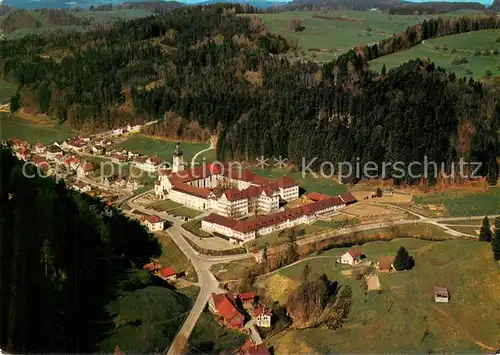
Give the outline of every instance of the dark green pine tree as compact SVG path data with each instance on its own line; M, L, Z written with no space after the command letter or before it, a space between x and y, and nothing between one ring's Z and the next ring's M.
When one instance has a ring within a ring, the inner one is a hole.
M386 75L386 66L384 62L381 72L381 75Z
M500 217L496 217L495 220L495 232L493 238L491 242L494 260L500 263Z
M485 216L482 222L482 225L480 229L479 240L479 241L483 241L490 242L492 238L492 234L489 220L487 216Z
M400 247L397 253L396 258L394 264L394 268L399 271L404 270L408 270L412 268L413 268L414 264L415 264L413 259L409 254L404 247Z

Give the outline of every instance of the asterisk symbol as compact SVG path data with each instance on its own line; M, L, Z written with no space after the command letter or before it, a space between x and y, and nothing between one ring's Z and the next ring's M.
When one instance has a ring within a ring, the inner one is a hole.
M280 155L278 158L274 158L275 164L278 168L282 168L286 166L287 158L282 158Z
M269 158L264 158L264 156L260 156L262 157L256 158L257 162L257 167L264 169L264 168L269 166L269 162L268 164Z

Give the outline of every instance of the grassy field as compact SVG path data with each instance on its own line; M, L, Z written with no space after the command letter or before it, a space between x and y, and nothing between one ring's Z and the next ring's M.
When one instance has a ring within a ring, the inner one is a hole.
M496 187L493 187L487 192L465 193L457 190L439 193L430 194L414 198L414 202L418 204L443 204L446 209L447 215L452 216L480 216L496 214L500 214L500 188Z
M316 177L310 174L306 174L302 177L302 172L291 172L286 169L262 169L253 167L252 170L256 173L263 176L273 178L277 178L281 176L286 175L298 182L301 189L305 190L305 193L313 192L317 192L329 195L337 195L346 192L346 186L338 184L337 182L332 179Z
M185 207L181 204L168 199L162 201L156 202L150 205L149 207L159 211L165 211L169 213L173 214L177 216L182 216L186 217L191 218L198 216L201 212L196 210Z
M8 103L10 102L10 98L16 91L16 86L5 81L1 79L0 80L0 104Z
M166 266L171 265L179 272L186 271L186 279L193 282L197 282L197 276L195 271L192 265L182 252L167 234L163 232L160 232L155 234L162 246L162 255L157 259L161 264Z
M452 71L461 76L472 77L478 79L485 78L485 73L488 69L495 76L500 75L500 68L499 64L500 58L500 43L495 42L500 36L500 30L483 30L466 33L442 37L430 40L426 40L422 43L406 51L395 53L391 55L381 57L369 62L371 69L380 72L384 63L387 69L393 68L398 66L405 62L418 58L429 57L432 62L448 71ZM453 61L460 57L466 59L467 63L459 64L454 64ZM476 51L481 55L476 55Z
M318 61L329 61L345 51L358 45L374 43L391 36L395 33L404 32L408 26L423 22L424 19L434 17L429 15L425 16L390 15L376 11L360 11L349 10L345 11L304 11L272 13L259 15L269 31L283 36L298 46L297 54L290 57L294 58L307 59ZM305 28L304 32L296 32L290 28L290 20L300 19ZM462 16L475 13L470 11L460 11L440 15L451 17ZM327 19L315 17L313 15L327 17Z
M142 135L133 135L128 139L117 146L120 148L146 155L158 155L161 159L170 163L172 162L172 156L176 142L157 139ZM181 142L181 149L183 150L185 163L190 163L192 157L198 152L208 147L207 143L199 143Z
M222 354L220 353L230 354L237 350L245 343L247 336L240 332L231 330L222 326L215 320L213 315L207 310L203 312L198 320L189 340L188 353L195 354Z
M241 278L245 269L253 267L257 265L254 257L246 259L233 261L228 263L224 263L216 264L211 267L211 270L219 280L224 281L232 280L236 280Z
M214 237L214 235L203 230L201 230L201 219L196 219L184 223L182 226L184 228L188 231L197 236L200 238L209 238Z
M33 144L39 142L46 144L51 142L64 140L77 134L66 124L60 125L51 121L41 122L43 121L32 122L24 120L14 116L8 118L8 114L0 112L0 139L17 138L25 140Z
M457 240L438 242L432 242L413 239L402 239L389 242L366 243L362 248L369 260L376 260L383 255L394 255L400 246L405 246L417 263L411 271L379 275L383 291L363 295L359 282L346 275L346 268L335 267L334 257L347 249L335 249L322 254L333 258L316 258L282 270L276 279L298 281L306 263L317 273L325 272L329 278L352 286L353 298L348 321L341 329L334 331L326 329L292 330L271 338L268 345L273 345L275 354L284 354L292 352L312 352L323 353L333 351L344 353L480 353L487 347L490 352L498 346L500 331L500 295L498 291L500 283L498 267L494 264L489 244L472 241ZM449 304L435 304L433 298L433 286L443 286L449 289L451 300Z

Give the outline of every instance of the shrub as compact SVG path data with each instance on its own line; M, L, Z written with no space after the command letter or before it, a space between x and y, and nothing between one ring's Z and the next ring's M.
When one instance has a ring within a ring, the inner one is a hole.
M491 54L490 50L484 50L483 52L483 56L490 56Z
M481 54L480 50L476 50L474 54L476 56L480 56Z
M460 56L458 56L453 58L452 63L454 65L459 65L468 63L468 62L467 58Z

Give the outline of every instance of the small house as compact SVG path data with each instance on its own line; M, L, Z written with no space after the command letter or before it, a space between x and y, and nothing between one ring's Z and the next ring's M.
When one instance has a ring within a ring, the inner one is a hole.
M91 186L80 181L76 181L72 186L72 189L76 191L78 191L84 193L91 191Z
M212 296L209 300L209 307L212 312L217 315L221 317L225 325L232 329L239 329L243 328L244 324L244 316L235 306L228 295L223 293L221 294L216 294L212 293Z
M448 303L449 301L449 296L448 289L443 287L434 287L434 298L436 303Z
M390 272L394 270L394 266L395 256L381 256L378 263L378 268L380 272Z
M239 294L239 299L240 299L242 303L248 303L253 304L256 296L253 292L247 292Z
M271 327L272 314L270 311L266 311L265 309L261 307L257 307L254 311L255 322L258 327L269 328Z
M169 267L164 267L156 271L158 272L155 274L165 280L170 281L175 281L177 278L177 274L176 269L171 266L167 266Z
M148 216L144 218L144 223L150 232L162 230L164 229L164 220L158 216L152 215L154 216Z
M340 261L343 264L347 264L353 266L360 262L362 260L363 254L361 250L359 249L351 249L345 253L341 256Z
M153 272L162 268L161 266L162 265L157 262L151 262L149 263L144 265L143 268L144 270L148 271Z

